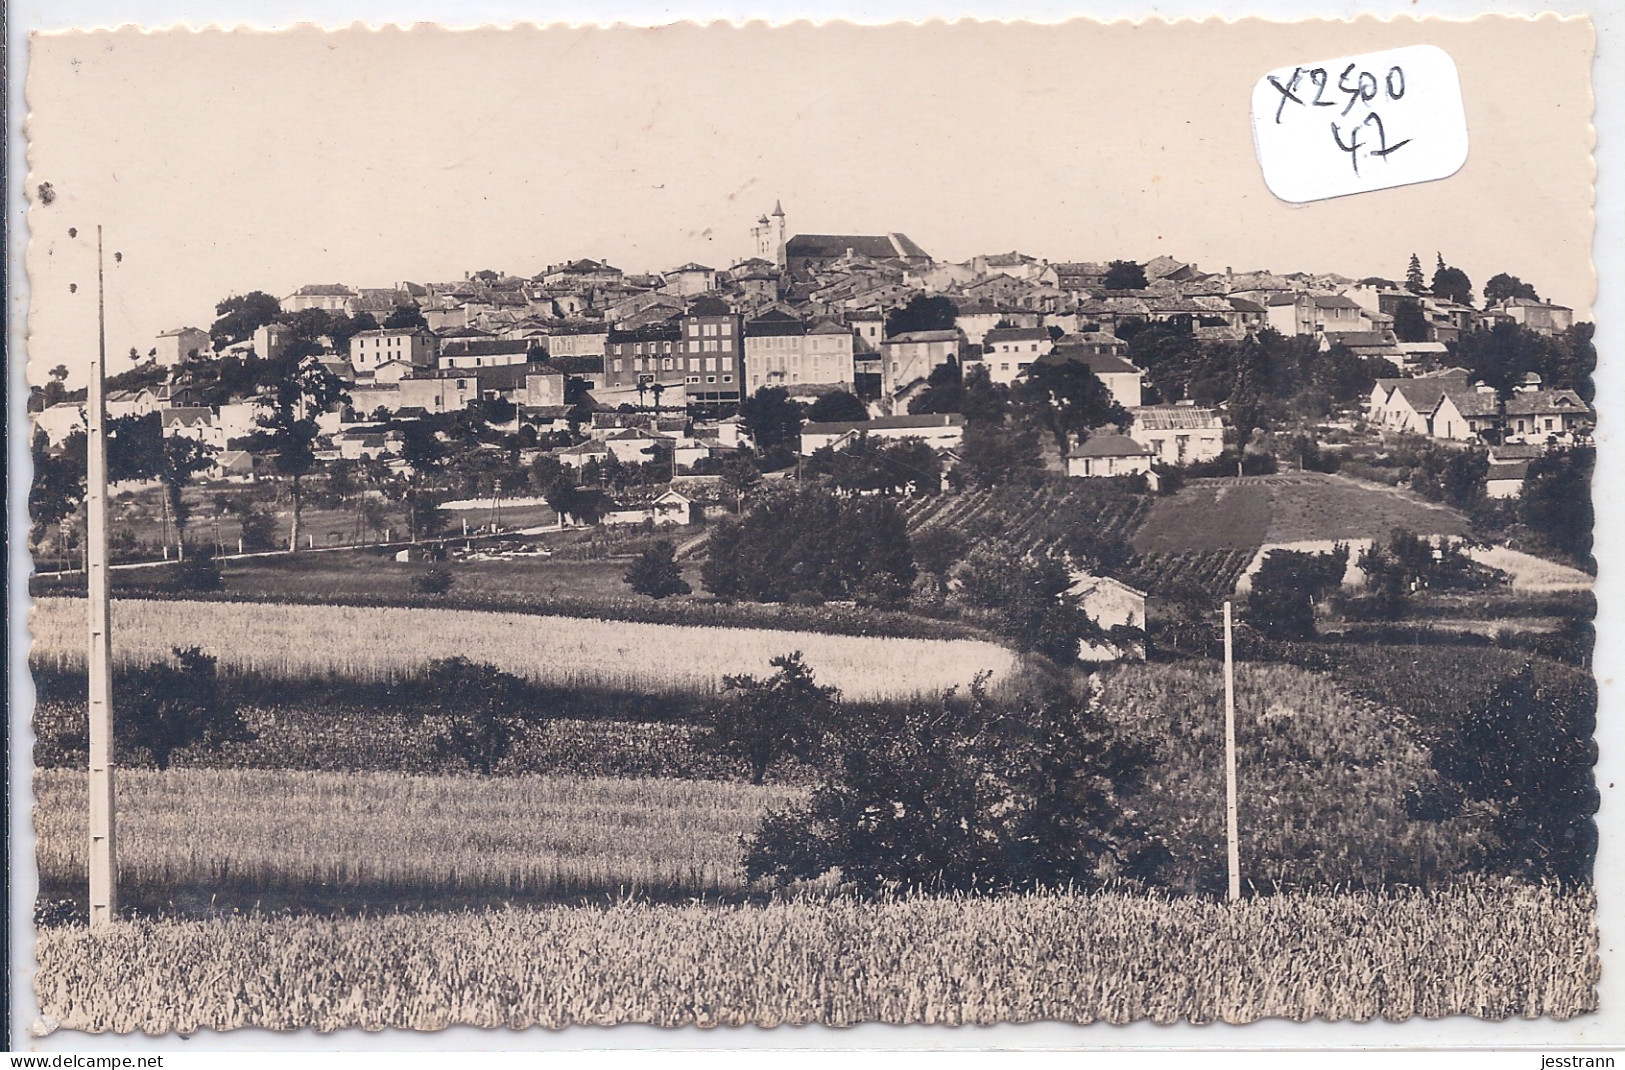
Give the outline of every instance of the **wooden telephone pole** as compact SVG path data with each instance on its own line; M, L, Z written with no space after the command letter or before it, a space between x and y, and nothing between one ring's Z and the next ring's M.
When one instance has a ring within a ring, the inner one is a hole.
M1237 770L1235 728L1234 673L1232 630L1232 604L1228 600L1224 604L1224 637L1226 813L1227 843L1228 899L1234 901L1240 898L1239 850L1237 792Z
M115 802L108 553L105 387L106 339L101 225L97 226L98 348L88 387L87 478L87 560L89 607L89 898L91 927L104 927L117 919L118 911L115 824Z

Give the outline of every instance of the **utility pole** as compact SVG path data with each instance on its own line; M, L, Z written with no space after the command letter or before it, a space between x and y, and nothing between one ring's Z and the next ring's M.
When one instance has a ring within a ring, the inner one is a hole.
M1228 899L1234 901L1240 899L1240 890L1235 723L1233 644L1232 637L1232 604L1227 600L1224 604L1224 646L1226 803Z
M115 825L115 783L111 681L110 599L108 570L107 493L105 414L105 310L101 225L97 225L98 349L88 386L87 556L89 607L89 808L89 898L91 927L105 927L117 919L118 909Z

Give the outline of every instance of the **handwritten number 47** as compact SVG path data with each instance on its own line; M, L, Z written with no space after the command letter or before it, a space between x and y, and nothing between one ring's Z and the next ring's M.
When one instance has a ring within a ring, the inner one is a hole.
M1280 125L1285 107L1290 103L1306 107L1338 107L1336 99L1325 99L1330 80L1329 72L1323 68L1304 69L1298 66L1285 84L1271 74L1268 80L1280 93L1275 122ZM1347 144L1336 120L1330 124L1334 141L1341 150L1348 153L1355 173L1359 173L1359 149L1366 146L1370 155L1384 158L1410 142L1409 138L1389 146L1381 117L1374 110L1350 126ZM1339 117L1347 117L1357 102L1370 106L1379 94L1379 83L1375 74L1361 70L1351 83L1350 76L1356 72L1356 64L1350 63L1340 74L1335 89L1347 96ZM1405 76L1400 66L1390 68L1380 86L1389 99L1397 101L1405 95ZM1361 139L1361 128L1374 125L1377 137L1375 149ZM1316 91L1312 100L1306 100L1307 91L1300 97L1300 85L1306 76Z

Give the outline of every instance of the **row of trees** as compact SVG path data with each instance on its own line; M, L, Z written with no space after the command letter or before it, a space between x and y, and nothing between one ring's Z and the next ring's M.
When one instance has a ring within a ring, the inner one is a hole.
M256 432L240 445L268 454L276 471L290 479L292 504L291 545L297 550L306 477L316 469L315 442L318 435L317 415L348 399L342 383L315 359L306 359L278 382ZM190 507L183 491L197 475L211 468L217 450L185 435L164 436L158 414L116 418L107 422L109 482L159 480L167 519L175 523L178 546L184 556ZM29 497L35 537L79 510L87 493L87 441L84 432L73 432L53 451L43 435L37 432L32 443L34 474Z
M1594 447L1579 447L1545 452L1528 463L1521 493L1515 498L1497 500L1486 497L1485 481L1489 471L1488 452L1482 448L1459 449L1429 444L1392 447L1390 462L1402 462L1409 470L1409 486L1422 496L1468 513L1480 538L1510 539L1541 552L1554 553L1587 566L1593 545L1594 512L1591 488L1596 452Z
M1410 258L1405 275L1404 288L1413 294L1421 295L1426 293L1470 307L1474 304L1473 286L1468 276L1460 268L1447 265L1440 253L1436 253L1436 265L1430 283L1424 275L1420 259L1414 252ZM1498 304L1510 298L1540 299L1534 287L1515 276L1503 272L1493 276L1484 284L1483 294L1486 307Z
M973 546L958 532L936 528L912 536L894 501L886 496L845 496L817 486L780 490L761 499L742 518L724 518L711 533L701 574L705 588L722 598L809 604L846 600L887 608L911 599L937 613L948 607L1008 638L1015 647L1067 665L1078 657L1081 642L1111 638L1099 628L1069 591L1074 582L1066 560L1052 552L1025 553L994 539ZM666 553L640 562L636 572L675 581L681 578Z

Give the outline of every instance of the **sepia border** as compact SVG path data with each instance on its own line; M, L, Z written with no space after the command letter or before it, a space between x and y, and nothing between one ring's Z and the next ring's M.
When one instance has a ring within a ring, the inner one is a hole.
M704 21L732 18L739 10L700 0L523 3L518 0L339 0L321 4L148 0L140 2L22 0L8 4L7 277L9 295L7 388L8 496L9 857L10 997L12 1050L157 1052L168 1049L336 1050L362 1043L375 1050L674 1048L1175 1048L1528 1048L1546 1051L1568 1046L1625 1045L1625 838L1620 813L1625 804L1625 709L1612 676L1612 654L1625 654L1625 555L1616 534L1625 528L1621 448L1611 440L1611 414L1625 409L1625 160L1618 149L1625 135L1625 12L1603 0L1558 4L1511 0L1364 0L1358 8L1369 14L1466 18L1478 13L1591 15L1598 33L1594 82L1597 171L1594 252L1598 286L1593 309L1598 353L1599 462L1594 490L1598 522L1598 784L1602 794L1597 880L1603 966L1599 1013L1570 1020L1484 1022L1466 1018L1358 1023L1264 1021L1245 1026L1135 1025L1080 1027L1055 1023L970 1029L885 1027L703 1030L636 1027L495 1033L463 1026L432 1034L406 1031L283 1034L257 1030L157 1037L64 1033L33 1040L33 841L30 816L31 686L27 669L26 579L30 566L18 522L26 523L27 468L23 377L28 287L21 256L28 236L23 195L27 35L31 30L103 25L241 24L267 29L310 20L329 26L430 21L461 27L528 22L664 24L684 17ZM770 22L840 19L868 24L931 18L1028 19L1047 23L1073 17L1134 18L1149 15L1151 6L1113 0L1058 2L975 0L903 0L883 6L831 0L755 0L749 13ZM1254 0L1249 4L1162 0L1155 13L1169 17L1254 16L1292 20L1343 16L1349 5L1331 0Z

